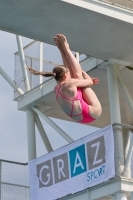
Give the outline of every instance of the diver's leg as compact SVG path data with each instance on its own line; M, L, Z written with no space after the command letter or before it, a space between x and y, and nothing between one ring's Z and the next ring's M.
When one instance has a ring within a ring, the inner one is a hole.
M61 34L57 34L57 37L62 48L64 52L71 67L73 74L74 78L81 79L83 79L82 74L82 69L79 63L75 57L72 53L69 47L69 44L68 44L65 36Z
M87 88L83 88L81 89L82 91L83 98L85 101L89 106L89 112L91 116L92 117L96 119L101 115L102 110L101 105L96 95L93 90L89 87L85 87Z
M89 87L85 87L87 88L81 88L83 97L85 101L89 106L89 112L92 117L96 119L101 115L102 109L101 110L101 105L96 95L93 90ZM74 78L81 79L83 79L82 73L82 69L79 63L72 53L70 49L66 39L63 35L60 34L58 35L57 36L63 50L64 51L67 58L69 62L73 72ZM92 78L89 76L88 74L88 78Z
M85 102L89 105L89 111L91 116L96 119L97 118L101 115L102 109L101 110L101 105L96 95L93 90L89 87L84 87L86 88L81 88L82 92L83 100L84 98ZM98 84L99 80L97 78L93 78L88 75L87 73L83 72L82 75L83 73L83 78L85 79L89 79L87 80L91 79L93 82L93 84Z
M73 75L73 73L69 62L65 54L65 53L62 48L58 41L58 38L56 37L54 37L54 40L61 54L64 65L64 66L68 68L70 72L72 78L74 78Z

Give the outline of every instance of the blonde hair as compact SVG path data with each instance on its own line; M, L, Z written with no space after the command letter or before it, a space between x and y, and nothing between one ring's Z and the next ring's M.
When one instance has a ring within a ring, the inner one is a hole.
M68 72L68 68L66 68L66 67L62 65L59 65L54 67L52 72L43 72L45 71L41 72L40 72L31 68L28 66L27 66L30 73L36 75L41 75L47 77L52 77L53 76L57 82L59 82L63 80L63 75Z

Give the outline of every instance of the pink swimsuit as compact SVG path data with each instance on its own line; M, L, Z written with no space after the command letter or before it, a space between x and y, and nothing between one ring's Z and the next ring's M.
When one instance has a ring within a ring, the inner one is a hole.
M78 116L82 115L83 117L83 119L77 122L84 123L90 123L94 121L95 119L90 116L89 113L88 108L89 110L88 104L83 100L82 96L82 92L80 88L77 88L77 93L76 97L72 99L73 98L68 98L61 93L60 91L61 85L58 87L57 85L57 90L56 97L57 103L58 101L58 95L60 94L62 98L64 98L72 102L72 106L70 115L66 114L72 118L72 116ZM75 100L79 100L82 108L82 113L81 113L78 115L73 115L74 103Z

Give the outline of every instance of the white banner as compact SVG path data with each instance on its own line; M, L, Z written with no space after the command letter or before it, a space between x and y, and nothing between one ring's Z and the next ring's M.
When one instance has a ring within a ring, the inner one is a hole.
M115 176L114 155L114 140L113 135L112 126L109 126L85 137L79 140L48 154L36 159L29 162L30 180L30 186L31 200L53 200L64 196L73 193L77 192L101 183L106 181Z

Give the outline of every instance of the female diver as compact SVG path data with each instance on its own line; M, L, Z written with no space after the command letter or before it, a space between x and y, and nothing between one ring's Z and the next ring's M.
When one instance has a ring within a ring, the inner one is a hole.
M57 86L55 86L54 90L56 97L56 99L63 111L74 120L80 123L90 123L94 121L96 119L100 117L102 111L100 102L99 101L96 95L92 89L89 87L94 84L98 84L99 81L98 78L91 78L86 72L82 71L82 69L79 63L72 53L69 47L69 45L67 41L65 36L61 34L57 34L54 40L61 54L64 65L64 66L60 65L53 68L53 72L39 72L28 67L30 73L37 75L48 76L54 76L54 77L57 82Z

